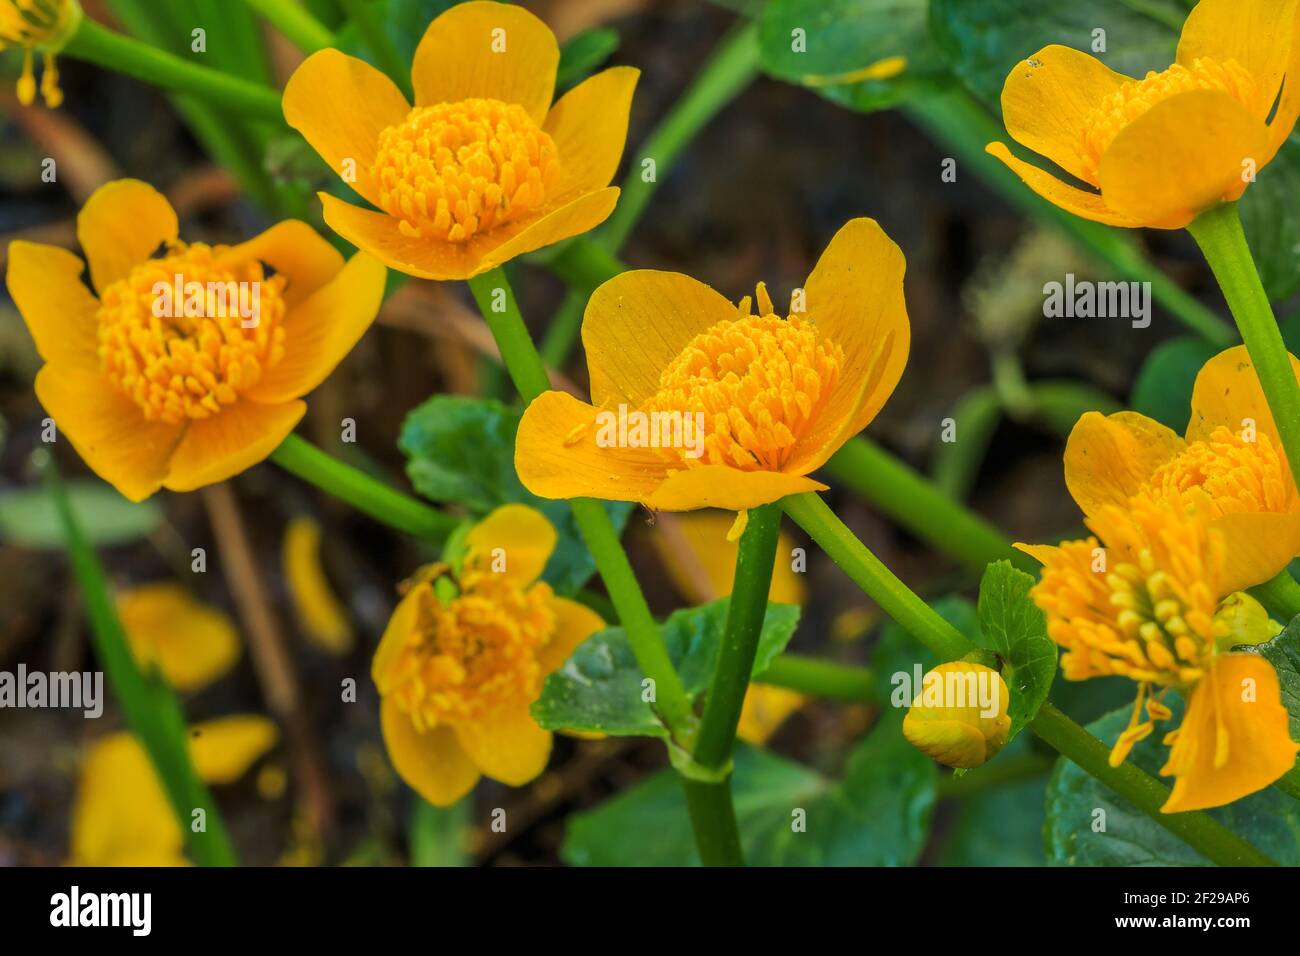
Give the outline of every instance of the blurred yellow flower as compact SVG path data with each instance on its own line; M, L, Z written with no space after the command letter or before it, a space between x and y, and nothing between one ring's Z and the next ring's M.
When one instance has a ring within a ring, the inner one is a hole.
M681 511L712 507L738 511L826 487L808 476L873 419L895 387L907 361L910 333L903 294L904 256L874 220L856 218L840 229L793 300L790 318L777 316L764 285L757 286L757 316L748 296L737 307L709 287L681 274L650 271L624 272L598 288L587 305L582 332L589 365L593 406L558 390L544 393L530 404L519 427L515 460L519 477L532 492L546 498L588 497L636 501L658 510Z
M514 257L592 229L612 213L619 191L609 186L623 152L632 93L640 71L625 67L610 68L586 80L552 104L559 53L556 37L544 23L519 6L472 1L454 6L432 21L416 51L412 67L414 107L388 78L362 61L328 48L309 57L291 77L282 99L285 118L377 213L320 193L326 221L338 234L401 272L430 280L465 279L492 269Z
M803 707L808 698L798 692L781 687L758 683L751 683L746 692L737 729L737 737L751 744L762 745L784 724L787 719Z
M1094 190L1078 188L1016 157L1000 141L988 145L988 152L1000 159L1042 197L1085 219L1126 227L1182 228L1209 206L1238 199L1289 136L1300 113L1300 6L1296 0L1201 0L1184 23L1175 65L1137 80L1114 72L1096 58L1067 46L1051 45L1016 65L1005 81L1001 103L1007 130L1016 141L1050 160Z
M161 487L186 491L224 480L265 459L295 427L307 408L299 398L316 387L344 357L374 319L381 302L386 272L377 260L361 252L348 261L304 222L284 221L244 244L230 247L180 242L176 214L162 194L138 180L118 180L101 187L89 199L77 218L78 238L87 258L97 299L82 280L83 262L73 254L53 246L17 241L9 246L8 287L46 363L36 377L36 392L42 404L91 468L133 502L144 499Z
M322 535L319 523L309 516L296 516L289 522L282 544L282 566L289 593L304 634L316 645L332 654L345 655L352 647L354 640L353 630L346 610L332 590L322 565L320 552Z
M904 719L903 734L911 744L944 765L956 768L974 768L995 756L1007 741L1012 724L1008 715L1009 691L1001 675L995 670L980 664L963 661L942 663L927 673Z
M557 596L539 577L556 544L556 532L542 514L523 505L506 505L491 513L468 533L463 566L434 565L417 576L392 616L373 661L372 676L381 695L381 727L391 759L402 778L425 799L436 806L449 806L470 791L482 774L511 786L521 786L538 776L547 765L552 736L535 723L528 709L539 696L544 678L560 666L581 642L605 625L599 616L581 604Z
M77 0L0 0L0 51L12 45L24 50L23 68L17 87L18 100L25 106L35 101L36 87L34 64L34 49L43 52L43 71L40 90L47 108L58 108L64 100L59 85L55 57L75 32L84 15Z
M174 811L144 749L132 734L120 731L93 743L84 759L72 814L70 864L80 866L174 866L189 865L183 854L184 835ZM192 726L189 751L197 775L207 783L222 784L236 780L277 743L278 732L274 723L257 715L236 715Z
M173 582L158 582L129 589L119 593L116 600L118 614L134 657L142 669L157 668L171 685L182 692L200 690L224 676L238 661L241 651L239 635L231 619L218 609L197 600L182 586Z

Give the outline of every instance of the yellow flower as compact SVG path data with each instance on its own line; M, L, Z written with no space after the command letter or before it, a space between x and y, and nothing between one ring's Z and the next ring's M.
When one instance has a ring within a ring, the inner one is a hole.
M164 197L142 181L118 180L96 190L78 216L77 230L98 299L82 280L83 264L77 256L53 246L17 241L9 245L8 287L46 363L36 378L37 397L90 467L129 499L139 502L163 486L184 492L231 477L265 458L293 429L307 408L299 398L317 386L345 356L377 314L386 275L383 264L363 253L347 261L304 222L283 221L250 241L232 247L180 242L176 214Z
M1050 45L1017 65L1007 77L1002 94L1002 110L1008 132L1016 141L1050 160L1093 189L1081 189L1013 156L1002 142L987 147L1044 199L1086 219L1124 227L1182 228L1208 206L1236 200L1289 136L1300 113L1300 8L1296 0L1201 0L1185 21L1174 66L1137 80L1114 72L1092 56L1062 45Z
M543 681L584 640L605 623L587 607L555 595L539 577L556 544L556 531L540 513L523 505L506 505L491 513L468 533L462 570L436 564L419 574L392 616L373 661L372 675L381 696L381 728L391 759L402 778L431 804L446 807L469 792L482 774L512 786L521 786L541 774L549 756L552 735L535 724L528 709L540 694Z
M84 759L72 815L70 864L81 866L179 866L189 864L183 855L184 835L165 792L144 749L132 734L120 731L94 743ZM238 779L279 740L275 723L256 715L233 715L193 726L188 747L197 775L207 783L226 784Z
M1094 516L1105 504L1123 505L1138 492L1169 501L1204 520L1224 535L1227 555L1221 590L1225 594L1259 584L1278 574L1300 551L1300 501L1272 416L1245 346L1236 346L1210 359L1198 374L1193 390L1191 418L1184 437L1139 413L1085 414L1072 430L1065 453L1065 483L1085 515ZM1293 366L1300 375L1300 362L1292 358Z
M1048 634L1066 650L1060 664L1067 680L1109 675L1127 676L1139 684L1130 726L1120 735L1110 756L1112 766L1123 762L1133 745L1153 732L1156 721L1169 719L1172 711L1161 701L1170 688L1191 695L1181 727L1163 738L1173 748L1161 774L1175 776L1174 788L1162 811L1178 812L1222 805L1263 788L1291 769L1299 748L1288 736L1288 713L1282 705L1278 678L1269 661L1257 655L1227 653L1232 643L1230 622L1240 616L1235 602L1228 605L1228 619L1220 617L1221 603L1228 594L1228 539L1219 526L1190 516L1176 501L1140 493L1122 504L1104 503L1086 521L1097 536L1056 546L1017 546L1045 564L1040 581L1030 594L1048 618Z
M614 207L619 189L608 187L623 151L631 98L639 70L616 67L589 78L552 104L559 53L555 36L546 25L521 7L487 1L458 4L432 21L419 45L412 64L413 107L389 79L362 61L333 50L319 51L301 65L287 85L282 102L286 119L349 185L380 212L369 211L321 193L326 222L340 235L405 274L437 280L467 279L525 253L590 230L606 219Z
M24 54L23 69L17 87L17 96L24 106L34 102L36 91L33 50L41 50L43 54L43 72L40 89L47 108L59 108L64 98L58 83L55 55L74 34L82 19L83 13L77 0L0 0L0 51L12 45L22 47Z
M903 734L911 744L944 765L956 768L978 767L997 754L1007 741L1012 723L1008 714L1009 691L1002 677L996 670L974 662L954 661L941 664L928 672L904 719Z
M233 667L240 657L241 645L233 622L222 612L193 598L185 588L173 582L159 582L126 590L117 596L117 610L134 658L144 668L157 667L172 686L182 691L199 690L219 679Z
M713 507L738 511L825 486L807 476L873 419L895 387L906 363L910 332L903 294L904 255L872 219L855 219L836 234L805 284L792 298L793 316L779 318L763 284L757 287L757 316L747 296L738 307L704 284L675 273L636 271L622 273L597 289L588 303L583 328L594 406L557 391L542 393L528 408L519 427L515 463L520 479L534 493L547 498L591 497L640 502L654 509L677 511Z
M353 643L352 627L345 609L330 587L320 558L321 532L320 524L308 516L298 516L289 521L282 544L282 565L287 586L304 633L316 645L335 655L347 654Z

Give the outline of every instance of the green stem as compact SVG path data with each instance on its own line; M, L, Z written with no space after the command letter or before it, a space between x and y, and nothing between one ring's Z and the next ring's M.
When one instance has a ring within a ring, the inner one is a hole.
M269 22L304 53L311 54L334 45L335 39L333 33L295 0L245 0L248 6Z
M382 18L376 15L374 5L367 0L340 0L340 4L375 58L379 68L397 84L408 100L412 99L410 67L401 57L386 30Z
M873 675L869 669L787 653L778 656L766 670L754 678L755 682L789 689L813 696L848 701L871 701L877 697Z
M1171 791L1130 762L1111 768L1108 747L1049 703L1044 703L1029 727L1048 744L1216 864L1225 865L1270 865L1273 861L1202 811L1168 814L1160 812ZM782 499L782 507L843 570L896 621L943 660L959 659L976 647L897 579L852 533L816 494L807 493Z
M443 542L459 522L435 508L397 491L363 472L339 461L299 436L291 433L269 458L279 466L377 520L401 531L437 544Z
M155 672L147 675L137 666L118 617L105 572L84 533L52 459L47 456L43 464L49 491L65 532L67 548L85 604L95 650L129 726L145 750L164 789L195 861L206 866L234 866L237 859L217 805L193 768L188 749L188 733L182 709L170 687ZM192 824L194 811L202 809L206 825L197 833Z
M1243 231L1236 203L1223 203L1203 213L1188 226L1188 230L1199 245L1219 284L1235 319L1276 424L1293 475L1300 475L1300 385L1257 270Z
M1285 569L1272 579L1250 589L1250 593L1266 608L1272 617L1284 624L1288 624L1294 618L1300 614L1300 586L1287 570Z
M704 866L744 866L743 856L730 787L725 784L708 783L680 776L701 861Z
M693 744L695 720L688 697L663 644L658 628L603 504L589 499L572 499L569 505L620 618L641 671L655 683L656 707L680 745L688 749ZM473 296L494 337L507 371L526 404L550 388L549 376L532 341L504 271L500 268L467 280Z
M176 93L193 95L227 112L283 124L279 93L270 88L188 61L107 29L86 17L63 51L67 55L102 66Z
M1273 786L1294 799L1300 800L1300 766L1294 767L1279 779L1273 783Z

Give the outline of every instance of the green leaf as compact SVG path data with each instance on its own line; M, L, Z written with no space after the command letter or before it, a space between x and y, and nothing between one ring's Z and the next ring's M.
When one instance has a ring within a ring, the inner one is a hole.
M162 514L157 504L150 501L133 504L109 485L94 479L67 481L66 488L75 512L92 547L122 545L144 538L156 529L162 520ZM61 549L65 546L62 522L54 503L42 487L31 487L0 491L0 538L9 543L34 548Z
M1288 299L1300 288L1300 271L1294 265L1300 256L1300 213L1295 198L1300 195L1300 140L1293 135L1282 146L1278 153L1258 175L1257 181L1248 187L1238 206L1247 239L1263 284L1270 300L1276 303Z
M1005 78L1016 65L1049 44L1061 44L1091 53L1112 69L1132 77L1143 77L1148 70L1164 70L1174 62L1178 35L1188 10L1174 0L1145 0L1140 4L1127 0L1091 0L1087 3L1045 3L1041 0L931 0L930 25L935 44L944 52L953 71L987 104L997 110ZM1093 53L1094 29L1105 29L1106 51Z
M1198 337L1182 336L1163 342L1148 355L1138 375L1131 399L1134 409L1160 422L1181 435L1189 422L1191 399L1195 379L1200 369L1219 349Z
M666 730L642 696L642 676L623 628L614 626L593 634L577 648L566 663L547 678L540 698L532 706L532 715L542 727L553 730L568 729L597 732L618 736L667 736ZM727 598L698 607L676 611L663 623L662 640L690 698L694 700L708 688L714 669L725 626L728 603ZM752 674L762 673L789 642L799 621L799 607L792 605L768 604Z
M1035 582L1032 576L1015 568L1006 560L990 565L981 580L978 613L981 635L979 645L997 653L1004 663L1002 675L1010 691L1011 740L1035 716L1048 695L1057 666L1057 645L1048 637L1045 617L1028 595Z
M519 481L514 465L514 448L520 413L496 400L438 394L407 413L397 445L408 456L407 475L418 492L435 502L460 504L477 518L506 503L522 503L540 510L555 527L560 538L542 576L560 594L573 594L594 574L595 566L566 501L541 499L527 491ZM617 531L622 529L633 507L625 502L603 503Z
M565 90L575 85L590 75L616 51L620 43L620 37L616 29L601 27L585 31L573 37L562 46L556 81L557 91Z
M951 82L938 50L930 43L926 0L771 0L761 13L759 34L760 54L765 71L778 79L809 86L829 99L852 109L868 111L886 108L912 96L924 94ZM894 57L906 58L905 68L895 76L851 82L828 83ZM801 51L796 48L796 29L807 47Z
M1243 646L1238 649L1243 652L1260 654L1272 664L1277 672L1281 689L1282 702L1290 716L1289 730L1292 740L1300 740L1300 616L1291 621L1283 631L1272 639L1261 644Z
M747 863L758 866L905 866L916 862L928 836L937 776L934 763L907 744L900 733L901 716L895 714L883 722L853 751L843 781L836 783L800 765L747 745L737 746L732 782L736 815ZM699 865L681 787L671 771L663 771L591 811L571 815L561 855L569 864L589 866L627 865L658 866ZM796 832L797 810L802 810L803 832Z
M1069 865L1128 866L1167 865L1171 866L1210 865L1204 857L1065 758L1060 759L1049 783L1044 837L1049 863ZM1209 814L1286 867L1300 865L1300 803L1270 787L1223 807L1211 809ZM1160 729L1136 745L1127 759L1155 777L1169 756L1161 741L1165 733ZM1109 746L1128 725L1132 705L1117 709L1086 728ZM1171 694L1164 699L1174 712L1168 727L1176 727L1182 718L1183 702ZM1104 823L1105 829L1099 832L1093 828Z

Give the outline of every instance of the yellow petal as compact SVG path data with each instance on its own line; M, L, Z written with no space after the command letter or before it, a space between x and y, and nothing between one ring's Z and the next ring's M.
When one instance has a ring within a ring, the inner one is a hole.
M1289 738L1287 710L1282 705L1277 673L1267 660L1255 654L1225 654L1216 657L1195 689L1162 774L1177 778L1163 812L1182 812L1224 805L1268 786L1293 767L1299 746Z
M1039 545L1017 542L1012 545L1015 549L1027 554L1045 566L1049 565L1061 550L1058 546L1046 545Z
M800 709L807 700L803 695L789 689L762 684L751 684L746 693L737 730L737 737L755 746L764 744L788 718Z
M409 717L400 711L394 701L385 697L381 703L381 727L385 743L394 767L405 782L431 804L441 807L452 805L472 790L479 778L479 770L464 752L453 729L443 724L422 733L418 732Z
M1263 432L1276 440L1278 431L1245 345L1239 345L1224 351L1211 358L1199 371L1193 388L1191 417L1187 430L1187 440L1208 440L1216 428L1222 426L1240 434L1249 418L1256 432ZM1291 366L1300 381L1300 360L1290 355Z
M994 142L987 145L986 152L1000 160L1032 190L1041 197L1067 211L1086 219L1110 225L1125 227L1138 227L1146 223L1111 208L1101 195L1089 192L1067 184L1053 175L1014 156L1003 143Z
M184 838L171 805L144 750L131 734L120 732L101 739L91 746L83 761L72 813L70 863L81 866L118 866L131 861L156 860L180 861Z
M391 671L402 656L402 652L416 629L421 602L431 599L432 586L427 582L422 582L411 587L399 603L388 623L373 658L371 671L372 677L381 695L387 694L393 685Z
M146 261L165 243L177 241L179 228L176 213L166 198L149 184L131 178L108 182L90 196L77 217L78 240L87 257L95 290L102 293L108 285L127 276L132 268Z
M842 226L824 251L805 284L806 315L816 323L819 334L845 350L839 381L818 417L800 441L786 467L790 471L805 474L819 467L848 439L869 425L892 393L906 365L910 343L910 327L902 288L906 263L901 250L874 220L859 217Z
M391 80L369 64L333 49L325 49L314 54L301 64L286 84L282 100L286 122L300 132L326 163L358 193L374 205L379 205L379 191L370 171L377 156L379 135L386 127L403 122L411 107Z
M86 287L81 278L85 265L81 259L68 251L53 246L14 240L8 248L7 287L35 342L38 352L45 361L63 366L93 371L99 368L97 311L99 304Z
M217 258L218 263L241 264L253 259L269 266L286 280L284 299L289 312L336 276L344 266L344 257L311 226L298 220L287 220L278 223L252 239L224 250Z
M1077 178L1086 179L1078 150L1087 114L1124 83L1128 78L1113 71L1093 56L1070 47L1054 44L1046 47L1016 65L1006 78L1001 97L1002 112L1008 133L1020 144L1048 158Z
M614 67L588 78L561 97L551 108L543 128L554 140L560 156L562 176L555 188L557 196L575 192L590 192L608 185L616 171L625 146L630 106L640 71L630 67Z
M1106 205L1122 214L1157 228L1182 228L1204 209L1218 202L1238 200L1247 186L1245 161L1259 162L1267 143L1267 130L1260 118L1251 115L1233 95L1217 90L1194 90L1163 100L1123 129L1101 157L1098 176Z
M291 432L305 413L306 405L299 400L277 405L266 405L246 400L241 400L210 417L192 422L172 456L164 484L171 490L188 491L229 478L264 460Z
M1251 512L1225 515L1213 521L1210 526L1224 534L1226 545L1226 561L1221 591L1229 593L1264 583L1286 568L1292 559L1300 553L1300 514Z
M670 579L681 595L691 604L701 604L729 595L732 589L738 544L725 539L731 519L726 512L700 511L681 515L661 517L655 524L652 539ZM789 558L795 542L782 530L778 539L777 552L768 599L777 603L802 604L806 597L802 575L792 570Z
M473 562L480 568L496 571L498 556L504 560L503 578L525 588L539 578L555 548L557 533L545 516L535 509L521 504L508 504L497 508L471 529L466 538L467 562Z
M662 371L694 337L717 323L737 318L735 306L712 288L690 277L677 273L649 270L633 270L619 274L597 288L588 301L582 326L582 339L587 358L593 403L603 407L623 402L636 407L657 393Z
M205 782L219 785L233 783L245 774L252 765L274 747L280 738L278 728L272 720L259 715L232 715L196 724L189 729L189 751L196 773Z
M1281 94L1269 126L1267 147L1259 161L1260 168L1273 158L1278 150L1291 134L1300 115L1300 83L1284 81ZM1285 75L1292 78L1300 76L1300 4L1297 4L1289 41L1289 54Z
M1199 58L1209 58L1221 62L1232 59L1251 74L1261 94L1261 121L1270 113L1288 65L1297 16L1297 0L1200 0L1192 10L1184 23L1177 51L1177 62L1189 67Z
M1169 428L1136 412L1124 411L1107 416L1094 412L1086 412L1074 426L1068 439L1064 456L1065 482L1073 498L1085 515L1092 515L1105 504L1123 505L1141 489L1157 468L1184 450L1186 442Z
M582 604L565 598L556 597L551 600L551 608L556 616L556 627L550 639L537 653L537 659L544 673L549 674L564 664L578 646L590 636L606 627L606 622L594 611Z
M827 490L827 486L805 476L783 472L763 471L744 471L720 465L705 465L671 473L646 502L653 510L686 511L704 508L719 508L731 511L751 508L777 501L787 495Z
M544 121L552 100L560 52L555 36L546 24L522 7L494 2L459 3L432 21L416 51L411 70L417 105L422 106L471 98L488 98L521 105L539 125Z
M646 501L668 475L664 459L651 448L602 447L598 442L597 409L565 393L550 390L534 399L523 415L516 438L515 467L521 481L532 493L545 498L595 497L609 500Z
M67 438L92 470L130 500L140 501L154 493L162 484L171 454L181 440L184 426L145 421L139 407L96 373L46 365L37 375L35 389L40 402L55 421L59 432Z
M182 586L174 582L157 582L120 592L116 601L118 613L135 659L143 668L156 667L171 685L182 691L198 690L225 676L239 659L242 647L234 623L220 610L197 600Z
M455 725L456 736L467 755L484 775L511 786L521 786L536 778L545 768L551 750L552 734L538 726L525 706L507 707L493 714Z
M287 346L284 354L243 397L259 403L278 404L303 396L317 387L348 354L372 323L382 304L387 271L380 261L365 253L356 253L329 283L318 289L305 301L288 311L283 322Z
M354 635L347 612L331 587L321 560L321 525L310 516L297 516L289 521L282 543L281 562L285 581L302 631L317 646L333 655L344 655L352 649Z
M488 251L479 267L479 271L487 271L517 257L589 231L604 222L614 210L619 194L618 187L607 187L574 198L555 208L548 208L541 217L523 219L492 230L487 235L505 239Z

